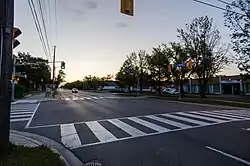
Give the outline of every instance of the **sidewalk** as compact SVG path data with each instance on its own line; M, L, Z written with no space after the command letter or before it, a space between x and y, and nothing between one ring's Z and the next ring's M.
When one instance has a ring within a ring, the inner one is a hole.
M65 162L67 166L83 166L83 163L70 151L66 148L60 144L46 137L41 136L36 134L24 132L13 130L11 130L10 133L10 141L15 144L17 145L21 145L29 147L34 147L43 146L41 145L48 147L54 152L60 155L60 158Z
M58 94L55 98L47 97L45 97L45 93L43 92L41 92L41 93L25 97L25 98L17 100L11 103L13 104L24 103L28 103L26 102L30 103L34 103L46 101L51 100L58 100L59 98Z

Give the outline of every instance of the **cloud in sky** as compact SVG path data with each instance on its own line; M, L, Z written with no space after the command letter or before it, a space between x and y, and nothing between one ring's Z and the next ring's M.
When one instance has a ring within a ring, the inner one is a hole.
M92 10L97 8L98 6L97 2L91 1L87 1L86 4L86 8Z
M77 0L77 3L73 3L70 1L68 1L62 0L60 4L60 6L63 11L67 11L71 13L71 14L78 15L84 15L86 12L86 10L93 10L98 8L98 3L94 1L87 1Z
M120 22L116 23L115 27L118 28L125 28L129 26L127 23L123 22Z

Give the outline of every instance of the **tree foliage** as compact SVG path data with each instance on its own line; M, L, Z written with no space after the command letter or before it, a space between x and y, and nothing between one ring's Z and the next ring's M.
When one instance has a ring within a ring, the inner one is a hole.
M139 83L140 90L142 90L143 86L143 85L147 84L148 76L148 65L147 60L149 56L149 54L144 50L139 50L138 53L134 52L133 52L128 56L127 57L119 71L116 76L116 80L119 80L119 85L122 87L127 87L125 86L133 87L137 86L137 83Z
M57 85L61 85L60 84L65 82L66 73L62 70L59 70L58 74L56 79Z
M200 93L201 91L201 97L205 97L206 87L208 80L217 73L224 67L229 63L229 56L227 55L228 47L221 45L221 38L219 30L213 27L213 20L207 16L203 16L194 19L191 23L187 23L185 29L179 29L177 30L179 34L178 36L184 44L187 50L191 57L194 64L192 74L196 75L199 79L199 82L201 86Z
M166 46L165 44L162 44L157 47L154 47L152 53L152 55L148 57L148 67L150 75L152 81L158 88L159 93L160 93L160 89L164 82L169 79L170 75L169 71L168 73L168 68L167 68L170 63L170 58L167 51Z
M42 85L51 83L51 71L47 60L44 59L39 57L34 57L29 53L19 52L17 57L16 62L18 64L24 64L35 63L31 65L26 65L16 66L16 72L25 72L27 76L27 78L21 78L19 83L23 85L27 88L31 88L30 87L31 84L35 84L37 90L39 87L39 85Z
M236 0L231 3L231 5L227 5L227 13L226 11L224 15L225 21L225 26L226 26L230 29L231 33L230 35L233 47L233 50L238 54L235 58L237 64L239 69L248 73L250 73L250 21L250 11L249 9L250 5L250 1L248 0Z
M76 88L82 90L96 90L103 87L108 85L112 85L113 81L112 80L112 75L109 74L105 77L98 77L90 75L89 76L85 76L83 80L81 82L80 80L72 82L69 82L64 85L65 88L69 89Z
M170 59L171 67L171 73L172 79L180 84L180 91L183 97L184 90L183 89L183 83L184 79L190 75L189 73L192 72L185 66L177 67L177 65L182 64L186 64L188 60L190 60L188 55L187 54L186 49L179 43L172 42L168 48L166 49L168 50L167 52Z

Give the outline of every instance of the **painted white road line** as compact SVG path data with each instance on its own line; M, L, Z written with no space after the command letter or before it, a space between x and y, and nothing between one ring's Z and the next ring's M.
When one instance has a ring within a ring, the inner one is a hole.
M89 97L87 97L84 99L91 100L91 98Z
M31 114L32 116L33 112L34 111L28 111L24 112L25 111L21 112L10 112L11 115L20 115Z
M33 112L34 108L32 109L13 109L13 108L9 111L12 113L16 113L21 112L19 113L26 112Z
M250 162L240 158L232 155L224 152L220 150L213 148L209 146L206 146L206 148L213 151L221 154L225 156L235 160L244 164L250 166Z
M66 147L70 148L79 147L81 144L81 142L76 130L74 126L74 124L65 124L67 125L62 125L60 126L61 136L61 141Z
M10 122L17 122L26 121L30 120L30 116L29 118L22 118L14 119L10 119Z
M39 101L37 100L19 100L10 104L15 104L28 103L35 103Z
M190 128L193 126L191 126L177 122L169 120L164 118L158 117L154 115L150 115L148 116L144 116L154 120L165 123L165 124L169 124L170 125L175 126L182 129Z
M201 115L208 116L212 117L225 119L228 120L239 120L237 118L233 118L222 116L212 114L208 113L198 112L191 112L192 114Z
M125 123L118 119L110 119L112 120L108 120L108 121L121 129L133 137L142 136L146 135L145 133Z
M78 100L80 98L76 97L73 97L72 101L73 100Z
M197 118L202 120L206 120L214 122L221 123L226 122L226 120L223 120L212 118L207 117L203 116L190 114L182 112L178 113L175 114L182 115L190 117Z
M203 112L215 115L219 115L220 116L233 118L238 119L246 119L246 117L237 116L228 114L227 113L213 112L215 111L211 112L207 111L201 111Z
M30 119L26 125L25 128L28 128L30 125L31 121L32 121L35 114L38 109L38 108L40 105L40 103L38 103L35 109L34 110L34 111Z
M10 118L18 118L29 117L29 118L33 115L31 114L28 114L24 115L11 115Z
M250 111L240 110L227 110L227 111L239 113L244 114L250 116Z
M250 128L242 128L242 130L246 131L250 131Z
M130 117L132 118L127 118L130 120L140 124L147 127L157 131L160 132L166 132L171 130L160 126L146 121L136 117Z
M225 111L213 111L215 112L224 113L230 115L241 117L248 118L250 118L249 116L237 113Z
M102 126L96 121L92 121L94 122L86 122L86 124L94 134L100 141L100 142L104 142L103 143L117 140L117 138L111 133Z
M250 117L250 115L247 113L236 111L229 111L229 112L234 114L241 115L245 116Z
M65 98L66 101L71 100L69 98Z
M96 100L100 98L93 96L92 95L92 99L96 99Z
M208 125L211 123L208 123L196 120L182 117L174 115L167 114L163 114L163 116L164 116L176 119L188 122L195 124L202 125Z

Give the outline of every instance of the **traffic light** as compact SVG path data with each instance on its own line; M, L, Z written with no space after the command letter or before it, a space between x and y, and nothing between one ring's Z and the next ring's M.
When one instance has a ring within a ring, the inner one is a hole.
M20 79L20 77L19 76L15 76L15 80L18 82Z
M168 72L171 72L171 65L168 65Z
M65 62L63 62L65 61L61 62L61 69L65 69Z
M18 28L14 27L13 30L13 49L19 45L20 45L20 43L16 38L22 34L21 30Z
M190 71L192 68L192 61L188 61L187 63L187 67Z
M121 13L126 14L124 15L134 16L134 0L121 0Z

